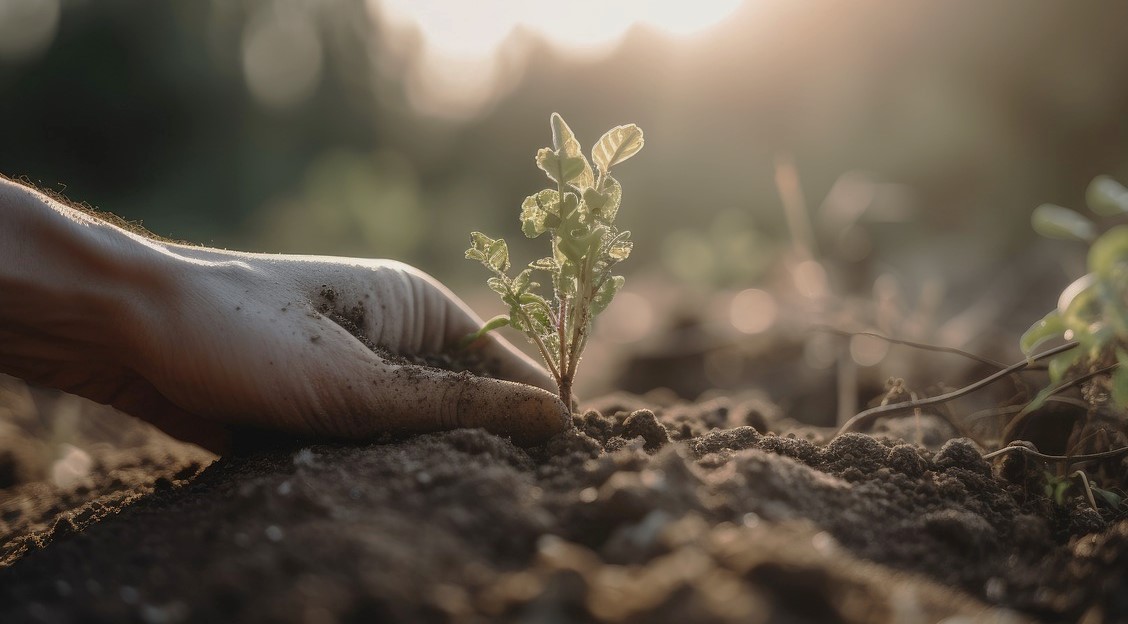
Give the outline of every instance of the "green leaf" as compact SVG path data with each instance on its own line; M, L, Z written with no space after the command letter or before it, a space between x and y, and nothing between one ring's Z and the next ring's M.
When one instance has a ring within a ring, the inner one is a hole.
M520 301L522 305L533 304L543 306L547 311L549 308L549 303L545 298L535 293L529 292L523 292L520 297Z
M582 162L582 170L576 177L571 179L571 183L582 190L594 186L595 180L591 166L583 155L581 146L568 125L558 113L552 113L551 122L554 146L559 154L566 157L577 158Z
M1033 227L1039 234L1051 238L1088 242L1093 240L1096 235L1096 226L1087 218L1075 211L1053 204L1042 204L1035 209L1031 218Z
M1051 358L1047 365L1048 375L1052 384L1057 385L1063 381L1066 375L1084 356L1084 351L1080 346L1071 350L1055 356Z
M515 301L511 301L510 304L509 313L510 323L513 328L519 331L528 333L531 329L525 322L520 305Z
M1037 347L1047 340L1060 336L1065 332L1066 328L1060 313L1056 310L1049 313L1029 328L1020 339L1020 347L1023 352L1028 355Z
M1051 498L1059 507L1064 506L1064 496L1070 485L1069 480L1053 478L1047 482L1046 489L1047 496Z
M1090 489L1099 496L1114 509L1119 509L1124 500L1123 497L1115 492L1102 488L1090 486Z
M556 224L556 229L564 229L577 227L583 222L583 214L579 209L580 201L575 193L565 192L563 204L558 204L559 221Z
M1128 213L1128 189L1109 176L1101 175L1093 179L1086 191L1086 203L1093 212L1102 216L1114 216L1119 214Z
M575 265L581 265L584 256L588 250L588 244L587 234L589 233L581 228L574 228L566 227L561 230L557 246L557 250L563 255L563 257Z
M491 277L487 279L487 286L496 293L505 298L510 295L510 290L508 284L500 277Z
M559 224L559 192L552 189L545 189L533 195L526 197L522 204L522 209L520 217L524 234L530 238L535 238Z
M625 278L621 276L613 276L602 284L593 297L590 306L592 316L598 315L610 304L614 297L622 287L625 282Z
M489 332L502 327L510 325L510 318L504 315L499 315L489 320L478 330L464 337L460 342L459 349L465 349Z
M497 239L490 244L486 252L487 260L488 265L496 271L502 273L507 272L510 266L507 243L502 239Z
M597 221L610 224L615 221L622 199L622 188L618 181L608 175L604 182L602 192L591 189L585 190L583 197L591 213Z
M644 138L642 130L635 124L619 125L608 131L601 137L592 150L592 161L596 163L604 175L608 174L613 166L628 159L640 151L644 144Z
M536 260L530 263L529 267L533 269L554 272L559 269L559 264L553 257L545 257Z
M626 259L630 254L633 248L633 242L627 240L623 240L612 244L607 253L614 261L621 261Z
M550 315L546 304L545 306L535 305L529 305L523 306L532 325L529 330L541 336L554 334Z
M566 184L583 173L586 162L584 159L560 154L550 148L543 148L537 152L536 160L538 167L544 171L552 181L562 184Z
M560 263L558 271L553 274L553 287L561 294L570 296L576 293L576 281L577 271L576 266L571 260L565 260Z
M1112 276L1116 268L1128 263L1128 226L1121 225L1110 229L1093 242L1088 255L1088 266L1090 270L1104 277Z
M1122 349L1116 349L1116 356L1119 366L1111 373L1111 397L1115 405L1122 410L1128 407L1128 354Z
M471 247L465 253L466 258L480 261L485 264L488 264L487 259L487 252L491 244L493 244L494 240L480 232L475 231L470 234Z
M513 291L520 295L524 295L530 288L534 288L539 285L531 280L531 269L526 268L519 273L513 280Z

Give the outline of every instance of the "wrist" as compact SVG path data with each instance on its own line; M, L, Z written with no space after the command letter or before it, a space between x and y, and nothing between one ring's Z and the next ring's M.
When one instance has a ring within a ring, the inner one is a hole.
M120 358L127 355L131 323L144 315L151 293L160 288L162 255L157 245L85 213L68 207L27 187L0 179L0 288L0 326L11 330L35 333L64 349L83 351L85 356Z

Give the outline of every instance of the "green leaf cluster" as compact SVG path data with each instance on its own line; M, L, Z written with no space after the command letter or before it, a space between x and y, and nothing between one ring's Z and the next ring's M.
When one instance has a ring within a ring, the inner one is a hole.
M465 257L479 262L494 274L486 282L509 308L508 314L489 321L480 331L466 338L471 342L494 328L508 325L524 333L538 349L558 384L562 400L570 406L571 386L595 317L605 309L623 285L625 278L613 274L613 268L630 255L633 246L629 231L620 231L615 224L622 201L622 186L612 175L612 168L637 154L645 144L642 130L634 124L620 125L606 132L594 145L589 161L571 129L558 113L551 114L552 146L537 150L535 163L552 185L527 197L521 202L520 219L522 232L530 239L547 235L551 254L533 261L511 278L507 243L474 231ZM551 299L536 293L541 284L532 278L540 274L553 291Z
M1020 346L1027 355L1047 340L1060 337L1079 342L1078 347L1055 356L1048 364L1052 386L1043 391L1026 410L1036 409L1070 371L1085 373L1115 363L1121 363L1111 374L1112 401L1120 408L1128 408L1128 226L1116 226L1098 235L1098 225L1077 211L1045 203L1033 212L1032 221L1035 230L1045 236L1088 243L1087 272L1064 289L1055 308L1028 329L1020 339ZM1128 214L1128 190L1108 176L1098 176L1087 188L1086 201L1090 210L1101 217Z

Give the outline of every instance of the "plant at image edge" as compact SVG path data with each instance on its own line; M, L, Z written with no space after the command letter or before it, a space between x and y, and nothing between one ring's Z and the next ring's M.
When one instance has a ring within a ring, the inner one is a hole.
M1052 204L1043 204L1033 211L1032 222L1035 230L1047 237L1085 242L1090 245L1087 260L1088 273L1067 286L1061 294L1057 307L1027 330L1021 338L1020 348L1028 354L1044 341L1057 337L1078 341L1078 347L1054 357L1047 365L1052 387L1043 390L1026 409L1030 411L1039 407L1068 373L1095 374L1106 370L1110 372L1109 384L1112 403L1121 410L1128 408L1128 225L1115 226L1098 236L1096 224L1078 212ZM1128 214L1128 190L1108 176L1098 176L1086 190L1086 202L1093 213L1107 217Z
M561 400L570 407L572 384L595 317L607 307L624 282L624 277L611 274L614 266L628 257L632 248L629 231L619 231L614 224L622 199L622 187L611 174L611 168L638 153L644 145L643 131L634 124L617 126L606 132L592 148L590 164L570 128L559 114L551 114L553 146L538 150L535 163L556 186L539 191L522 201L520 218L524 234L531 239L548 233L552 254L534 261L513 277L509 276L510 263L507 242L473 231L466 257L480 262L494 274L486 283L509 307L509 313L494 318L465 340L469 344L491 330L508 325L523 332L536 347L557 383ZM552 302L534 291L541 285L533 280L534 272L545 273L551 280L553 296Z

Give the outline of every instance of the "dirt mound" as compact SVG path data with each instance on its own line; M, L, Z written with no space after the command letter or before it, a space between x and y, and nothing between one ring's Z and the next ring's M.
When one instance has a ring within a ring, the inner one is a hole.
M771 431L783 421L774 407L757 401L661 406L620 394L575 418L576 428L539 448L523 449L480 430L463 430L363 446L325 445L278 447L220 460L193 479L171 481L78 532L55 537L0 571L0 621L306 621L911 622L961 615L1004 621L1076 619L1087 613L1115 620L1128 617L1128 520L1111 524L1087 508L1061 509L1027 487L993 476L993 469L968 440L952 440L935 453L901 441L850 433L823 444Z

